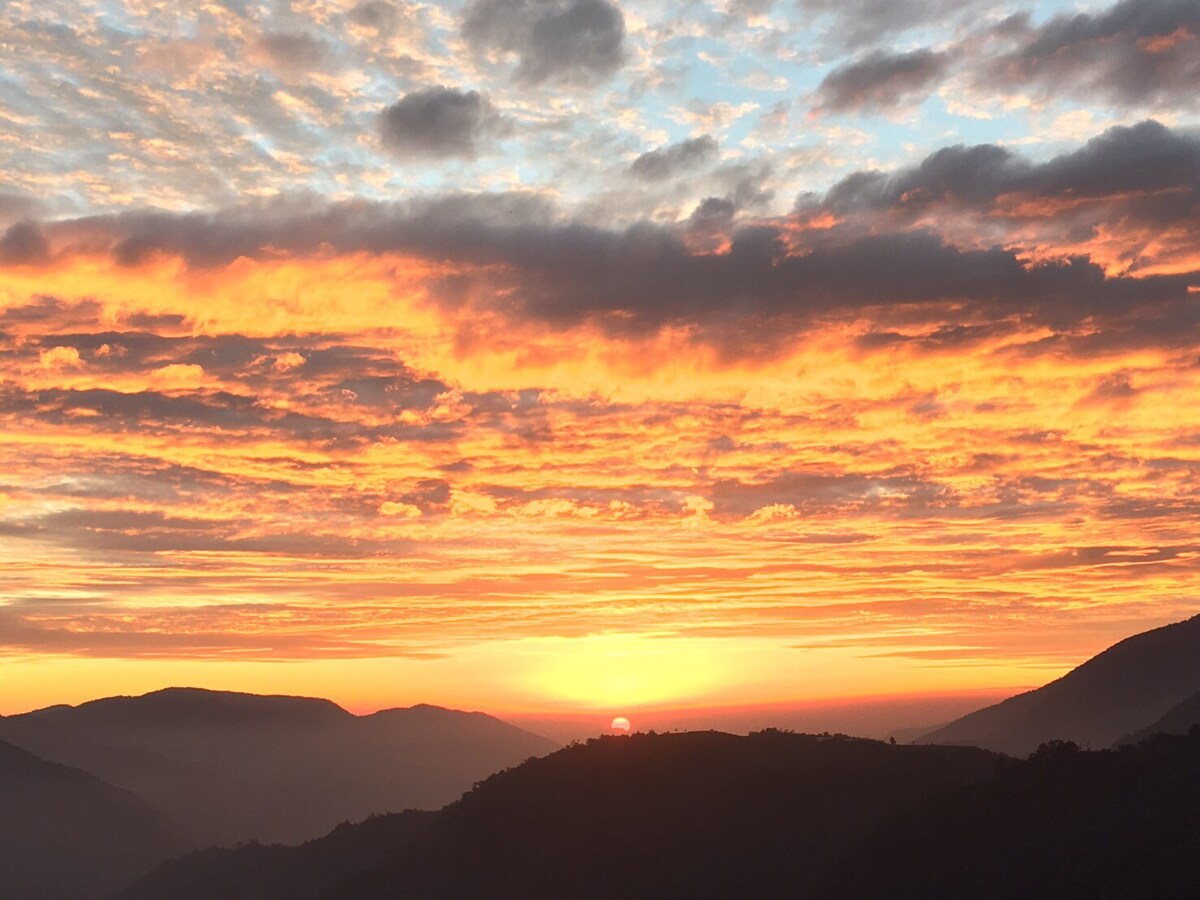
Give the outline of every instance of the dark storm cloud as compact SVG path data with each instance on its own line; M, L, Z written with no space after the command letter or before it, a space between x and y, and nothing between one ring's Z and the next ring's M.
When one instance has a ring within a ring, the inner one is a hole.
M622 11L608 0L472 0L464 11L462 34L478 54L497 52L517 55L516 79L528 84L556 81L565 82L590 82L612 75L622 64L625 27Z
M816 91L820 107L831 112L881 111L925 98L945 72L951 57L926 49L897 54L877 50L859 59L834 68L822 81Z
M1193 0L1124 0L1102 12L1058 15L1038 27L1025 27L1017 49L996 58L982 69L977 82L987 90L1000 84L1012 87L1036 86L1055 96L1066 90L1100 96L1118 104L1195 105L1200 74L1200 4ZM1009 32L1014 30L1012 22L1005 26Z
M394 104L384 109L380 117L380 133L383 146L395 156L405 158L477 157L484 141L502 135L505 130L503 120L486 97L475 91L463 91L441 86L410 92Z
M629 169L630 174L636 178L646 181L666 181L681 173L707 164L717 159L718 149L717 141L709 135L704 135L643 153L634 160Z

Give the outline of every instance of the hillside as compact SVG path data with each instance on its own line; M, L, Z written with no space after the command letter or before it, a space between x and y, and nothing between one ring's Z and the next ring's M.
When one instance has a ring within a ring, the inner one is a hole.
M372 814L414 808L436 809L451 801L478 780L502 768L556 748L551 742L485 715L420 706L357 717L327 700L262 696L191 689L169 689L138 697L108 698L73 707L59 706L0 719L0 737L48 760L84 769L115 785L131 790L181 823L206 844L248 840L297 842L324 834L342 821L362 819Z
M194 856L170 863L123 896L121 900L201 900L236 883L244 900L398 897L486 897L744 896L751 885L757 895L789 894L851 851L879 821L930 792L989 777L999 757L973 748L897 746L859 739L766 732L745 737L710 732L599 738L492 776L453 805L420 821L391 815L340 829L327 839L297 848L248 848ZM350 851L359 852L359 875L347 878Z
M1005 764L992 779L929 798L891 818L860 851L862 864L843 868L822 885L815 896L835 896L849 900L906 897L928 900L1037 900L1044 897L1059 900L1140 900L1144 898L1192 900L1200 883L1200 727L1183 736L1161 736L1115 751L1082 751L1069 742L1046 745L1028 759Z
M151 867L194 846L192 840L172 821L134 795L107 784L78 769L50 763L12 745L0 741L0 896L7 898L39 898L43 900L87 900L104 897L148 871Z
M1171 709L1160 719L1148 726L1122 738L1117 743L1118 745L1133 744L1157 734L1187 734L1193 726L1200 725L1200 691Z
M839 897L847 900L1077 898L1191 898L1200 875L1200 728L1185 736L1165 736L1119 751L1086 752L1068 744L1050 744L1026 760L1014 760L971 748L885 744L857 739L766 732L740 738L715 732L599 738L494 776L440 812L377 817L297 848L253 846L196 854L163 865L117 900L197 900L235 896L242 900L380 900L384 898L613 898Z
M922 737L922 743L970 744L1014 755L1027 755L1047 740L1068 740L1090 748L1108 747L1123 736L1149 725L1200 689L1200 615L1190 619L1130 637L1104 651L1052 683L974 712Z

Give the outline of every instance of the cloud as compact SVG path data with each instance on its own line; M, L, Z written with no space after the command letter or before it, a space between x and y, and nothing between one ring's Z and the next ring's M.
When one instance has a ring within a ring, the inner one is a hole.
M324 41L306 32L296 31L292 32L267 32L260 37L255 48L272 64L282 69L301 71L317 69L327 60L328 48Z
M938 150L917 165L889 173L875 171L854 173L833 186L824 200L825 208L839 215L870 211L920 216L939 205L974 211L982 215L1045 218L1061 210L1075 217L1090 203L1106 203L1110 219L1115 208L1122 219L1132 217L1162 225L1191 218L1200 199L1200 138L1188 131L1172 130L1153 120L1130 126L1115 126L1073 151L1036 164L1010 149L993 145L955 146Z
M383 146L396 157L407 158L437 159L452 156L473 159L480 153L482 142L506 133L503 120L486 97L475 91L465 91L439 86L409 93L383 111L380 117L380 132Z
M0 239L0 264L15 265L40 263L46 261L50 253L50 246L41 230L34 222L20 221L8 227Z
M674 177L682 172L694 169L712 162L717 158L718 150L717 140L708 135L698 137L648 151L637 157L629 167L630 174L639 180L648 181L664 181Z
M877 43L892 35L904 32L931 22L942 21L961 15L979 3L959 0L799 0L799 8L811 14L832 16L834 21L827 31L827 37L844 47L858 47Z
M8 190L0 187L0 226L7 226L19 221L34 218L43 212L44 204L41 200L27 194Z
M998 84L1009 88L1035 86L1053 97L1067 92L1102 98L1121 105L1195 106L1197 99L1196 85L1200 82L1200 5L1192 0L1123 0L1104 11L1061 14L1039 26L1023 28L1017 49L1001 54L981 69L976 82L983 89L994 89Z
M515 76L519 82L533 85L545 82L590 83L606 78L616 72L624 58L625 21L620 8L608 0L472 0L464 11L462 34L467 41L480 55L495 52L515 55L518 61Z
M882 111L924 98L946 71L950 58L948 54L919 49L911 52L896 54L878 50L852 62L835 67L822 81L816 91L821 109L832 112L851 112Z
M400 14L396 7L384 0L367 0L356 5L348 12L347 16L354 24L373 29L381 33L390 33L396 26L400 18Z
M566 329L589 323L617 335L646 335L673 326L735 354L769 352L808 330L819 318L871 311L883 331L891 315L949 330L929 340L941 345L956 326L994 326L1013 318L1085 340L1098 350L1106 340L1180 346L1196 337L1200 322L1189 287L1200 281L1194 258L1200 144L1194 136L1152 122L1110 130L1078 150L1037 164L1004 147L949 147L900 172L859 172L834 186L823 200L804 200L794 218L763 219L732 231L726 243L699 253L689 242L687 229L720 227L738 200L735 192L702 206L695 221L671 225L643 222L618 230L567 220L543 199L520 194L443 196L399 204L350 203L317 205L286 201L201 214L133 213L46 225L52 243L66 242L78 231L128 265L157 252L180 255L194 266L222 265L235 259L324 252L403 253L451 263L457 272L430 292L458 310L469 303L506 317ZM1181 262L1162 273L1126 273L1084 247L1097 228L1114 221L1142 226L1146 234L1121 250L1101 245L1095 251L1148 253L1137 240L1164 242L1161 225L1175 222ZM963 239L962 218L974 216L980 227ZM825 216L837 226L810 228L804 223Z

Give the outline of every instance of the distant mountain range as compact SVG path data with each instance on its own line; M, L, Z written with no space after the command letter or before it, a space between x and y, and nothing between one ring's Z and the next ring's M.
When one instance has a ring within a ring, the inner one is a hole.
M205 845L246 840L297 842L324 834L342 821L362 819L371 814L415 808L436 809L457 798L476 781L500 769L557 749L554 743L486 715L421 706L356 716L327 700L256 695L176 688L136 697L109 698L75 706L58 706L0 719L0 738L52 762L76 767L134 793L175 820Z
M46 762L15 746L0 741L0 896L10 900L73 898L84 900L106 897L164 860L195 847L195 841L173 822L139 798L77 769Z
M972 745L1023 757L1042 743L1053 740L1068 740L1095 749L1111 746L1124 737L1152 726L1185 700L1200 692L1200 615L1190 619L1126 638L1050 684L962 717L920 738L923 743Z

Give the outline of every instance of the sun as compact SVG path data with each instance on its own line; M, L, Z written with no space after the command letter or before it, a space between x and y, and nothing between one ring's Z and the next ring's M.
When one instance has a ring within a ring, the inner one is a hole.
M622 716L618 716L613 719L610 724L610 730L618 732L627 733L631 730L631 724L628 718Z

